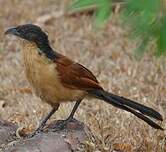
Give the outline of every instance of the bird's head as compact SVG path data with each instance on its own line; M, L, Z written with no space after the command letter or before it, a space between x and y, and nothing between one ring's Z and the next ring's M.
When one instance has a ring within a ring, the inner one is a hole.
M10 28L4 33L7 34L11 34L19 37L28 41L38 43L36 44L43 43L48 43L48 38L47 34L43 31L42 30L39 26L31 24L24 24L26 25L21 25L16 27Z
M6 30L5 34L11 34L21 38L27 41L28 42L32 42L36 44L36 45L39 49L36 50L39 51L40 55L41 53L45 54L45 56L52 60L53 60L58 57L58 53L57 53L50 47L48 37L47 35L39 26L31 24L26 24L24 25L20 25L16 27L10 28L7 30ZM28 45L31 43L22 43L24 44L28 44Z

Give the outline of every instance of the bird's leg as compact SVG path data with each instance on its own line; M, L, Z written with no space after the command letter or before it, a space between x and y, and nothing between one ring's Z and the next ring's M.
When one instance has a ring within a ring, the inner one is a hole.
M41 131L42 131L43 128L50 117L58 110L59 106L59 104L56 105L58 106L54 106L50 112L45 116L47 117L44 117L44 118L39 125L39 127L28 137L33 137L33 136Z
M77 100L70 114L66 120L64 121L69 121L73 119L76 111L78 108L82 100L78 100L78 102Z
M76 102L70 114L67 119L60 121L57 125L53 130L56 130L54 131L59 130L64 129L64 128L68 122L73 121L71 120L75 120L73 119L75 114L75 113L79 106L82 100L83 99L76 101Z

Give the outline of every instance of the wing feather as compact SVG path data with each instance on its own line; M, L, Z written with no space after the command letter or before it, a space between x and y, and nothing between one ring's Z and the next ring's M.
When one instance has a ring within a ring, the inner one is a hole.
M56 61L55 61L57 65L57 69L59 73L59 76L61 81L64 86L73 89L88 90L97 89L102 89L102 88L99 84L96 78L91 71L90 71L86 68L80 64L74 62L67 58L63 56Z

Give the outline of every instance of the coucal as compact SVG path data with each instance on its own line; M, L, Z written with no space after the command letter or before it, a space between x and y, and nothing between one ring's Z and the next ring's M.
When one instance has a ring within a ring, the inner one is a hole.
M105 91L99 83L93 73L86 68L80 64L73 61L61 54L52 49L49 42L47 34L42 30L39 26L31 24L25 24L12 28L8 29L4 34L10 34L14 35L23 39L22 46L23 44L23 56L25 67L26 74L27 78L34 90L37 96L39 96L42 100L42 101L46 102L52 106L52 110L50 112L43 120L38 127L35 132L41 131L45 125L47 121L58 109L60 103L71 101L71 102L76 101L72 111L68 118L64 121L62 127L67 122L72 120L76 111L80 104L83 99L88 96L96 98L104 101L116 107L129 112L133 114L147 123L153 128L163 130L163 128L149 118L150 117L158 120L163 121L163 119L160 113L151 108L131 100L114 94L109 92Z

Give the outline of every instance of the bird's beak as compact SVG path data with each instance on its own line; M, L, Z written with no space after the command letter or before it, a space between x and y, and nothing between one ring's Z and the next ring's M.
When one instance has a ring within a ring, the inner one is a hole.
M5 35L10 34L18 36L20 36L20 34L17 30L17 28L9 28L9 29L5 31Z

